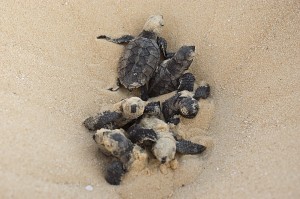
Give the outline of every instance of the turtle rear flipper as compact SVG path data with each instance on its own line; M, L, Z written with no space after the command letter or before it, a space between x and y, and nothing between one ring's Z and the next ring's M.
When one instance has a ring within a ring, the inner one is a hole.
M157 141L157 135L153 129L136 128L132 130L129 133L128 139L129 139L134 143L145 145L149 145L151 142L151 144Z
M110 42L118 44L126 44L133 40L136 37L129 35L124 35L119 38L112 38L105 35L101 35L96 38L98 39L104 39Z
M197 100L202 99L206 99L210 94L210 88L209 84L206 84L206 85L198 87L196 90L194 95L193 98Z
M105 179L109 184L114 185L120 185L121 179L122 181L122 176L126 173L126 169L124 167L123 163L121 161L117 160L115 160L109 165L108 166L106 169Z
M104 111L104 112L97 115L96 116L87 118L83 123L86 128L92 131L98 130L99 129L107 127L105 126L110 126L109 124L113 122L122 117L122 115L121 113L108 111Z
M179 140L177 141L176 142L176 151L182 154L199 154L206 150L206 147L202 145L195 143L192 142L187 140Z
M147 101L149 98L148 92L148 88L146 87L149 87L145 84L146 85L141 86L141 98L143 101Z

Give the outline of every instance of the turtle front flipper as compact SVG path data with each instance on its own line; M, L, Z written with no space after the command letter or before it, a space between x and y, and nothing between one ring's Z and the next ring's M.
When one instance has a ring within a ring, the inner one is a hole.
M92 131L99 130L97 129L105 128L112 125L110 124L112 123L118 119L122 117L122 114L118 112L104 111L104 112L97 115L96 116L87 118L83 123L86 128Z
M197 100L204 99L206 99L210 94L210 88L209 84L204 84L206 85L200 86L198 87L195 92L193 98Z
M118 91L121 85L121 84L118 78L117 77L116 84L116 85L112 87L107 89L107 90L115 92L116 91Z
M134 143L140 144L142 145L146 145L150 143L148 142L154 143L152 142L156 142L157 138L157 135L153 129L146 129L138 127L130 131L129 134L128 139L129 139Z
M143 85L142 87L141 85L141 98L143 101L147 101L149 98L147 85Z
M118 44L126 44L133 40L136 37L129 35L124 35L119 38L112 38L105 35L101 35L96 38L98 39L104 39L110 42L112 42Z
M179 82L178 91L181 91L186 90L192 92L194 88L195 78L193 74L191 73L186 73L184 74L180 77Z
M120 185L122 178L122 177L126 172L126 170L122 162L118 160L115 160L107 166L106 170L105 179L109 184L114 185Z
M187 140L177 140L176 143L176 151L182 154L199 154L206 150L206 147L202 145L195 143L192 142Z
M157 43L159 46L162 52L165 59L167 59L172 58L175 54L176 53L168 52L167 51L167 42L164 38L160 37L157 38Z

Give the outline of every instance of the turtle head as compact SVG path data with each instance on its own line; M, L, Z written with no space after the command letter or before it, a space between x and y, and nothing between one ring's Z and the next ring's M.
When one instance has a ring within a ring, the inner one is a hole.
M150 16L146 22L143 28L144 31L150 31L155 33L158 34L161 32L162 28L164 25L163 16L161 15L152 15L154 16Z
M178 64L170 64L169 68L170 67L173 68L172 71L178 71L174 73L178 73L182 74L185 70L188 70L192 62L195 55L195 46L188 46L184 45L186 46L182 46L175 54L172 59L176 61L175 62ZM176 66L176 70L174 70L174 66L175 68Z
M179 62L180 59L180 61L189 60L187 61L192 61L195 56L195 46L185 46L187 45L183 46L179 49L175 55L175 56Z
M110 156L108 155L112 155L110 151L105 147L104 140L104 134L106 131L110 131L110 130L102 128L103 129L98 130L93 136L94 141L96 142L101 152L104 153L104 154Z
M122 106L123 116L127 119L135 119L142 115L144 113L145 105L146 107L146 102L137 97L133 97L123 100Z
M98 130L94 137L95 142L97 143L101 151L105 153L105 154L109 154L119 158L121 158L123 155L131 150L133 146L132 142L128 139L125 136L122 129L108 130L110 129L102 129Z
M199 105L197 100L191 97L183 97L179 102L179 110L181 115L186 118L194 118L197 114L199 110Z
M166 138L159 138L155 144L152 149L155 156L162 164L169 162L175 158L176 148L176 142L174 139Z

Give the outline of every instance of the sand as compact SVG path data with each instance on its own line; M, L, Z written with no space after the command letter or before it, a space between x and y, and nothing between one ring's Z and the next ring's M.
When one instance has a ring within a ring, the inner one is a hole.
M155 0L142 2L137 0L101 1L41 1L27 0L25 1L0 1L0 69L0 128L2 133L0 163L0 198L207 198L300 198L300 145L299 104L300 70L300 1L275 0L263 1L258 0L180 1L163 1ZM205 142L209 147L205 154L198 156L181 156L178 170L162 174L154 169L150 173L141 173L136 176L128 174L120 187L108 185L103 178L103 170L108 160L100 154L89 133L81 124L84 119L95 114L101 109L127 96L127 92L112 92L105 90L115 82L117 63L123 47L108 42L96 40L96 36L103 34L118 36L125 34L138 35L147 17L154 14L164 14L165 26L161 35L167 39L170 49L174 51L184 44L195 44L197 53L191 69L198 81L205 80L212 86L212 94L209 100L203 102L201 113L195 120L184 120L179 128L184 136L198 142Z

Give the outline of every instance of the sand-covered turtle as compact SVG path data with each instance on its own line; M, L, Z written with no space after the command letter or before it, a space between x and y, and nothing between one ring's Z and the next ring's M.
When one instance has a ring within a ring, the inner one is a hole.
M152 141L153 145L152 146L152 151L154 155L162 164L167 163L174 160L176 152L182 154L199 154L203 152L206 148L205 146L185 140L177 140L174 134L172 133L168 124L162 120L154 116L149 117L144 117L137 125L133 126L128 133L129 134L128 138L134 143L143 145L147 140L147 142Z
M113 161L107 166L106 171L105 178L107 182L113 185L119 185L122 177L126 172L130 170L134 170L139 171L145 168L148 162L148 155L146 151L136 144L132 143L125 135L125 131L122 129L116 129L112 130L108 129L99 129L93 137L99 148L101 152L102 152L106 155L114 157Z
M122 127L131 121L138 118L144 114L153 115L158 115L161 113L160 102L146 102L137 97L133 97L122 100L115 104L113 110L108 110L100 113L95 116L87 118L83 123L86 128L93 131L103 128L114 129Z
M159 15L149 17L145 24L141 33L136 37L129 35L125 35L119 38L114 39L107 36L103 35L96 37L99 39L105 39L111 42L119 44L126 44L125 49L120 61L118 68L118 81L126 88L130 90L137 88L141 88L141 97L144 101L148 99L148 83L154 72L158 66L160 61L161 51L165 58L169 58L175 54L166 52L167 45L166 40L158 36L161 30L164 25L163 17Z
M198 103L199 99L205 99L209 96L210 92L210 87L207 83L203 82L202 82L200 86L194 91L196 92L192 92L185 90L181 91L177 93L173 96L166 100L162 103L162 111L164 118L167 123L171 123L175 125L177 125L180 121L180 115L186 118L194 118L197 114L199 110L199 105Z
M150 97L154 97L171 92L178 89L183 90L187 89L192 91L195 79L193 75L190 73L183 75L185 71L189 69L195 55L195 46L182 46L175 54L172 58L163 61L157 69L154 74L152 78L150 79L148 92Z

